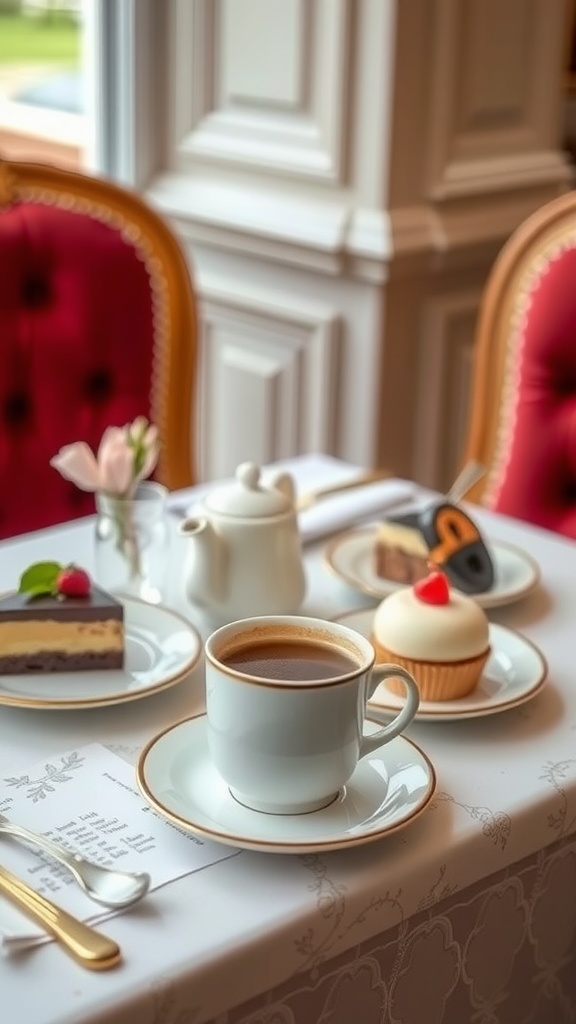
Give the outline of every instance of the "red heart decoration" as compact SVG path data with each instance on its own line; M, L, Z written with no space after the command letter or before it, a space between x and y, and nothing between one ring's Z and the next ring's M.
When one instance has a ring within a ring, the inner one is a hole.
M417 597L426 604L435 605L444 605L449 603L450 597L448 581L446 575L442 572L438 570L434 570L426 577L417 581L414 585L414 592Z

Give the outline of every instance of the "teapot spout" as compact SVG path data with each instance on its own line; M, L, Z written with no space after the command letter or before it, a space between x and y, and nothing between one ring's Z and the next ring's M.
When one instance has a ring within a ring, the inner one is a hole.
M221 541L208 519L201 517L188 517L180 525L180 533L193 541L187 558L186 581L186 595L191 602L201 607L211 608L219 601L222 587L221 572L222 561L220 555Z
M196 517L188 516L180 524L179 530L181 534L190 537L198 536L210 526L204 517Z

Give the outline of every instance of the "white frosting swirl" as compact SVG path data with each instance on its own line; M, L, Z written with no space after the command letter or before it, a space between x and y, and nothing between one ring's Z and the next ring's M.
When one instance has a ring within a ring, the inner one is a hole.
M391 652L400 656L428 662L452 662L474 657L486 651L489 645L489 630L486 615L474 600L462 594L451 592L449 602L444 605L427 604L416 596L412 587L400 589L384 599L376 610L373 627L375 639Z

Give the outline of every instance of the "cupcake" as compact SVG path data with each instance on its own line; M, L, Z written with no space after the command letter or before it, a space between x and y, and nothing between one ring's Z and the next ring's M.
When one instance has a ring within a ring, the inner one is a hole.
M378 661L393 662L406 668L415 677L423 701L442 701L458 699L470 693L477 684L490 651L488 622L485 613L472 598L451 590L444 572L436 570L412 586L403 588L386 597L377 608L374 619L372 641ZM385 685L395 693L404 694L404 688L402 683L391 678Z

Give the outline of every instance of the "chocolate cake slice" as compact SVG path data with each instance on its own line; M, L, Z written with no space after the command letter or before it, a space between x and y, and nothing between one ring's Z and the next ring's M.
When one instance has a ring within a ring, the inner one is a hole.
M37 596L19 592L10 594L0 599L0 675L95 670L123 668L124 660L124 610L122 604L108 593L92 584L89 595L77 597L46 594Z
M429 548L419 528L417 515L410 513L398 520L388 519L379 524L377 531L374 552L374 569L378 577L405 584L411 584L429 575Z

